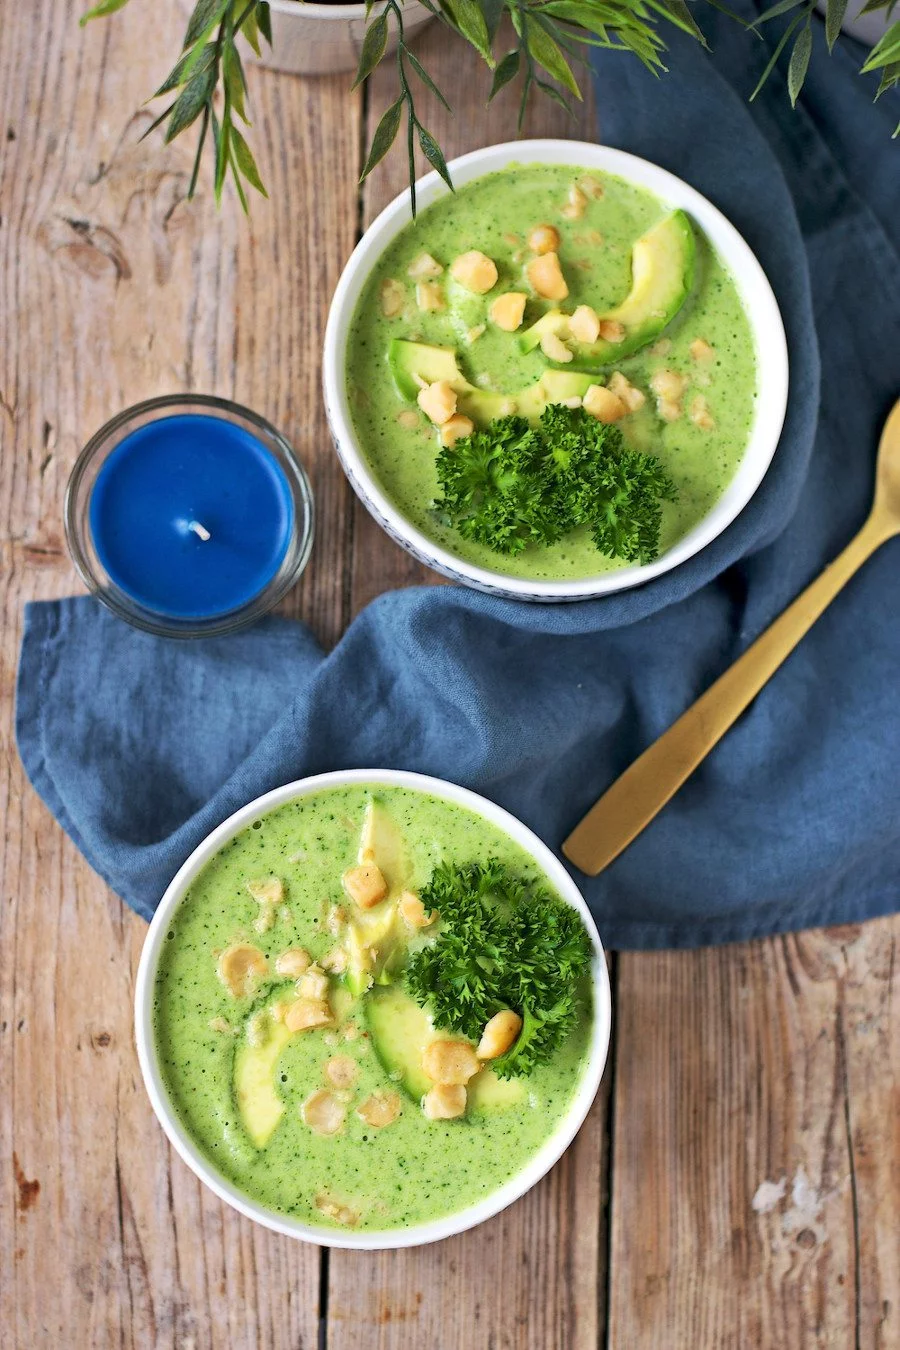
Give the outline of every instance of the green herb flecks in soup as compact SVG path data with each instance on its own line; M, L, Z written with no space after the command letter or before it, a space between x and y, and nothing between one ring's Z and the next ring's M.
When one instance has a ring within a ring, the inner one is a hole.
M682 211L670 212L653 195L611 174L532 163L483 176L436 202L398 235L378 261L358 303L348 339L348 381L353 416L365 455L388 496L415 526L454 555L491 570L540 579L583 578L651 558L671 547L707 514L734 476L747 444L757 395L753 336L734 282L703 235ZM559 464L542 452L564 424L564 461L574 443L586 473L577 493L561 490ZM573 415L542 424L541 444L524 441L551 405L564 405Z
M167 1090L184 1127L216 1168L246 1195L278 1212L318 1224L386 1230L445 1216L488 1196L522 1169L564 1118L584 1071L590 1034L590 940L578 914L557 897L532 859L498 828L466 809L408 789L355 785L319 793L279 807L236 836L201 872L174 915L155 981L155 1034Z

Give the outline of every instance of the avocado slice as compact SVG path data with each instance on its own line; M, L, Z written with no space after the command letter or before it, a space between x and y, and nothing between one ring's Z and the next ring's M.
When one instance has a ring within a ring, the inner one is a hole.
M468 381L459 367L453 348L428 345L395 338L389 347L389 362L398 391L404 399L415 400L421 386L416 377L426 383L446 380L456 392L458 411L468 416L478 425L484 425L513 411L531 421L537 421L548 404L560 403L574 397L581 398L594 381L589 375L569 370L546 370L539 379L516 394L506 395L479 389Z
M389 888L385 899L371 910L356 910L348 925L346 942L348 962L345 978L347 986L354 995L361 995L374 983L389 983L401 967L405 958L407 932L397 910L397 902L411 875L410 859L401 832L381 802L373 797L367 803L360 835L358 862L376 862Z
M444 1034L436 1031L428 1014L398 986L373 990L365 1001L367 1025L375 1052L384 1069L403 1089L412 1100L419 1102L433 1085L421 1068L422 1053L429 1043ZM492 1112L513 1106L523 1099L526 1089L522 1079L500 1080L490 1069L486 1068L469 1081L468 1088L468 1112Z
M291 1035L285 1026L272 1017L270 1004L254 1013L248 1021L242 1038L235 1048L233 1072L234 1093L243 1126L256 1148L264 1148L277 1127L286 1108L273 1085L278 1060Z
M625 329L625 339L617 344L601 340L589 345L568 340L575 354L574 361L566 370L581 370L609 366L656 339L680 310L693 285L695 266L695 237L689 217L679 210L664 218L638 239L632 248L632 283L630 292L619 306L598 316L602 320L621 322ZM534 350L546 334L567 335L569 316L554 308L524 332L519 341L524 353Z

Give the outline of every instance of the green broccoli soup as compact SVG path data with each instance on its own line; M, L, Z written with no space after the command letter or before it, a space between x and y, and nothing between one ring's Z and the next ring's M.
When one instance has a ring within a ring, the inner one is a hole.
M532 1158L564 1118L585 1071L591 1035L591 942L580 915L559 897L532 858L497 827L469 810L412 789L356 784L301 797L264 815L232 839L204 868L172 916L155 976L154 1027L159 1060L169 1098L184 1127L215 1168L249 1197L274 1210L324 1227L398 1228L458 1212L494 1192Z
M755 343L735 283L699 228L681 211L672 211L649 192L613 175L561 165L515 165L472 181L426 209L384 250L362 292L348 334L347 362L350 409L364 455L386 494L412 525L459 558L493 571L544 580L589 577L630 564L651 562L699 523L732 480L748 443L756 395Z

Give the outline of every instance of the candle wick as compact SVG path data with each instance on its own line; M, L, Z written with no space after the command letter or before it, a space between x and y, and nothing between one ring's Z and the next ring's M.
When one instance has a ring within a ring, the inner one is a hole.
M188 529L196 534L202 541L208 541L211 537L210 533L202 524L192 519L188 524Z

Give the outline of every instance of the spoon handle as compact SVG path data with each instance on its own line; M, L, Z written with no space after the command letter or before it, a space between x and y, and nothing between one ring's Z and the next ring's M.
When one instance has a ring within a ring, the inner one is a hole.
M659 739L644 751L593 806L561 846L565 855L585 874L596 875L620 854L661 810L740 715L856 571L895 530L874 514L839 556L814 580L749 648Z

